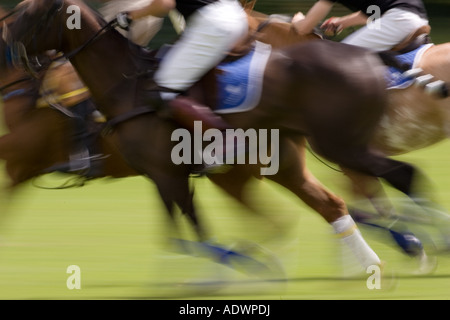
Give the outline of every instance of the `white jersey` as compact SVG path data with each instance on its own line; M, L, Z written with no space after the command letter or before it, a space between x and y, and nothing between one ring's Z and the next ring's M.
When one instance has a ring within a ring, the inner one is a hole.
M413 32L419 28L428 24L428 20L411 11L407 11L402 9L395 8L387 11L378 19L369 19L368 24L350 35L341 42L371 49L375 51L384 51L390 49L405 39Z

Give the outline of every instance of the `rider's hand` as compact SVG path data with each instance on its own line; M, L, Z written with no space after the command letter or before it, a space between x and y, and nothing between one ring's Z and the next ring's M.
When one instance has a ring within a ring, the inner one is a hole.
M328 19L327 19L320 27L324 32L326 36L335 36L342 32L343 28L344 29L342 24L340 18L333 17Z
M304 19L305 19L305 15L301 12L297 12L293 17L291 22L294 24L295 23Z
M129 27L132 21L127 12L120 12L116 17L117 23L119 27L125 30L129 30Z

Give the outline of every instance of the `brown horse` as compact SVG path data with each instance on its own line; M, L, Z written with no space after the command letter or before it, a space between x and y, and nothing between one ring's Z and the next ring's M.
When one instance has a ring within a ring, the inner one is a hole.
M36 77L31 76L21 68L10 68L2 69L0 80L0 93L4 99L2 107L5 122L9 133L0 138L0 158L6 161L7 173L10 180L9 191L14 191L20 183L48 172L69 170L71 163L69 159L74 148L74 121L76 125L82 120L92 125L92 119L75 119L70 114L77 114L74 110L90 103L90 95L85 89L84 85L70 63L63 59L50 64L50 68L39 73L33 72ZM68 182L54 188L78 186L94 179L103 177L116 178L137 175L137 172L127 165L110 142L111 135L104 136L100 134L101 125L95 124L93 131L96 150L105 156L95 160L94 171L84 169L70 172L79 176L78 180L69 178ZM253 208L235 193L236 185L229 187L228 192L253 212ZM47 64L51 57L45 55L35 64ZM266 224L278 231L280 227L273 221ZM7 12L0 8L0 18L9 16ZM247 174L247 169L245 184L253 172ZM1 42L0 47L6 50L6 45ZM252 247L252 250L258 250L258 247ZM255 212L260 216L261 212Z
M379 60L365 50L331 42L320 41L299 45L273 52L270 56L264 78L261 102L256 108L244 114L226 116L227 120L238 128L258 128L279 129L282 136L290 139L280 139L280 170L271 178L293 192L331 223L347 214L344 202L321 186L306 170L303 155L297 153L297 145L290 141L307 138L319 153L342 166L384 178L401 191L411 196L413 183L414 168L410 165L379 156L371 152L368 147L374 129L384 111L385 95L383 77ZM109 121L115 123L111 138L131 167L155 182L169 214L173 215L173 205L177 205L195 222L196 216L188 181L192 165L175 165L171 158L171 151L175 145L170 136L178 126L170 120L162 118L151 108L137 108L146 92L137 90L147 85L142 78L125 76L140 73L143 60L136 60L136 53L140 50L110 28L94 13L81 2L75 0L59 1L49 0L29 3L24 6L10 30L12 39L23 43L30 55L50 49L56 49L68 54L72 63L91 92L96 104ZM66 29L67 9L71 4L81 8L81 29ZM365 72L353 72L349 74L343 66L350 56L354 67ZM343 62L330 64L327 55L331 50L335 55L335 59ZM236 181L230 180L220 185L238 183L247 177L248 173ZM155 61L149 60L145 70L156 68ZM204 235L200 225L194 225L201 239ZM323 96L324 89L330 94ZM234 172L239 172L240 164Z

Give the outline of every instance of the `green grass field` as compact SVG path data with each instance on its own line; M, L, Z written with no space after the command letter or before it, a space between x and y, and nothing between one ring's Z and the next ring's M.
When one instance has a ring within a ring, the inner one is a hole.
M203 259L185 256L166 250L165 241L167 236L164 212L152 183L140 177L117 180L90 181L85 187L63 190L46 190L34 187L31 183L25 185L13 198L3 197L3 214L10 214L3 228L0 249L0 299L248 299L252 300L331 299L450 299L450 260L444 256L439 257L439 265L434 274L427 276L415 276L410 273L414 270L415 262L369 232L362 229L371 245L397 274L395 287L390 290L368 290L365 279L342 281L343 265L349 267L352 261L342 262L339 248L329 226L315 213L274 184L260 181L250 188L249 195L257 206L280 224L288 227L283 232L284 237L275 241L263 242L267 236L274 234L273 226L260 216L253 216L226 196L206 179L194 179L199 207L203 218L219 242L230 243L245 239L263 243L266 248L275 252L285 269L287 281L258 281L257 277L247 276ZM401 157L420 165L431 177L435 185L434 195L443 208L450 209L450 171L448 164L450 157L450 143L444 142L429 148ZM319 179L332 190L346 197L343 188L345 182L340 175L309 156L310 167ZM68 289L67 282L70 275L66 270L72 264L80 267L81 289ZM48 175L35 182L47 186L56 186L68 177L60 175ZM227 285L195 285L200 281L227 280ZM182 224L188 236L190 231L187 225Z
M62 190L44 190L27 183L11 198L4 192L0 194L1 215L0 234L0 299L204 299L289 300L312 299L450 299L450 255L439 256L438 267L433 274L425 276L412 275L416 265L415 261L401 253L389 243L388 239L363 228L361 230L370 244L396 275L395 286L390 290L368 290L365 277L354 280L342 278L355 262L343 255L330 227L317 214L279 187L267 181L257 182L249 190L249 196L266 217L254 216L221 192L206 179L194 179L197 201L203 219L219 242L231 244L249 240L263 245L279 259L286 272L272 274L273 278L286 276L287 281L261 281L258 277L244 275L203 259L178 254L167 249L166 217L154 185L140 176L126 179L90 181L85 187ZM434 188L429 190L443 208L450 211L450 142L443 142L434 146L400 157L421 167L432 180ZM331 190L347 199L346 179L308 154L309 168ZM444 15L445 10L435 9L431 20L433 42L438 43L447 41L448 17ZM81 289L68 289L67 282L70 276L66 269L74 264L80 268ZM66 181L67 176L49 175L34 182L44 186L56 186ZM187 236L192 235L187 224L182 224ZM280 232L275 229L275 223L283 227ZM278 7L278 2L264 1ZM224 284L212 282L218 280L228 281ZM269 241L275 234L281 237ZM6 179L0 174L0 183Z

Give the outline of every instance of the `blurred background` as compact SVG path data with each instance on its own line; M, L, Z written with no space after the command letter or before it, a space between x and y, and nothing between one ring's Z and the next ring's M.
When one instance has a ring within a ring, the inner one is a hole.
M93 181L82 188L53 191L35 186L57 186L68 178L50 175L24 185L14 197L5 200L5 193L0 193L1 213L6 212L5 205L13 218L5 233L0 232L0 299L142 299L167 297L209 299L450 299L450 263L448 254L441 258L435 275L418 277L411 274L415 267L410 258L401 254L392 244L379 241L380 237L363 231L373 248L399 272L398 286L392 291L375 292L367 289L364 281L344 281L338 276L352 261L342 262L340 252L329 226L303 203L274 184L266 181L257 181L251 186L248 196L273 224L252 215L205 179L196 179L193 183L196 188L200 213L217 238L227 244L244 246L243 240L259 242L279 225L285 229L282 237L266 245L268 265L278 266L278 261L285 269L276 276L289 278L288 284L282 281L258 283L231 270L194 257L181 256L165 250L166 230L164 211L154 185L142 177ZM400 159L413 162L424 170L438 187L434 195L443 207L450 209L450 142L444 141L432 147L405 155ZM450 25L450 0L425 0L432 28L432 40L436 43L448 42ZM345 198L346 181L337 173L307 153L308 166L315 176L330 189ZM299 11L306 12L315 1L311 0L258 0L255 10L268 14L274 13L292 15ZM229 287L214 283L198 288L180 285L188 279L217 279L220 274L237 280ZM65 271L69 265L78 265L82 269L82 290L69 290L65 284L69 274ZM162 29L148 46L156 47L175 40L176 36L167 18ZM336 4L331 15L342 15L349 12L343 7ZM15 0L1 0L1 5L10 8L19 2ZM101 1L86 1L98 7Z
M430 17L430 23L433 29L432 32L432 38L434 42L439 43L444 42L445 30L446 28L450 28L450 20L447 13L450 12L450 0L426 0L424 1ZM316 0L258 0L255 7L255 10L268 14L281 14L292 15L299 11L306 13L315 1ZM170 24L170 22L166 20L161 31L154 39L150 45L152 47L158 47L164 43L171 42L176 36ZM346 8L339 4L336 4L330 16L336 16L346 14L349 12ZM2 6L11 7L21 1L15 0L1 0ZM84 2L89 3L95 7L101 5L101 1L97 0L88 0ZM344 32L341 36L345 36Z

